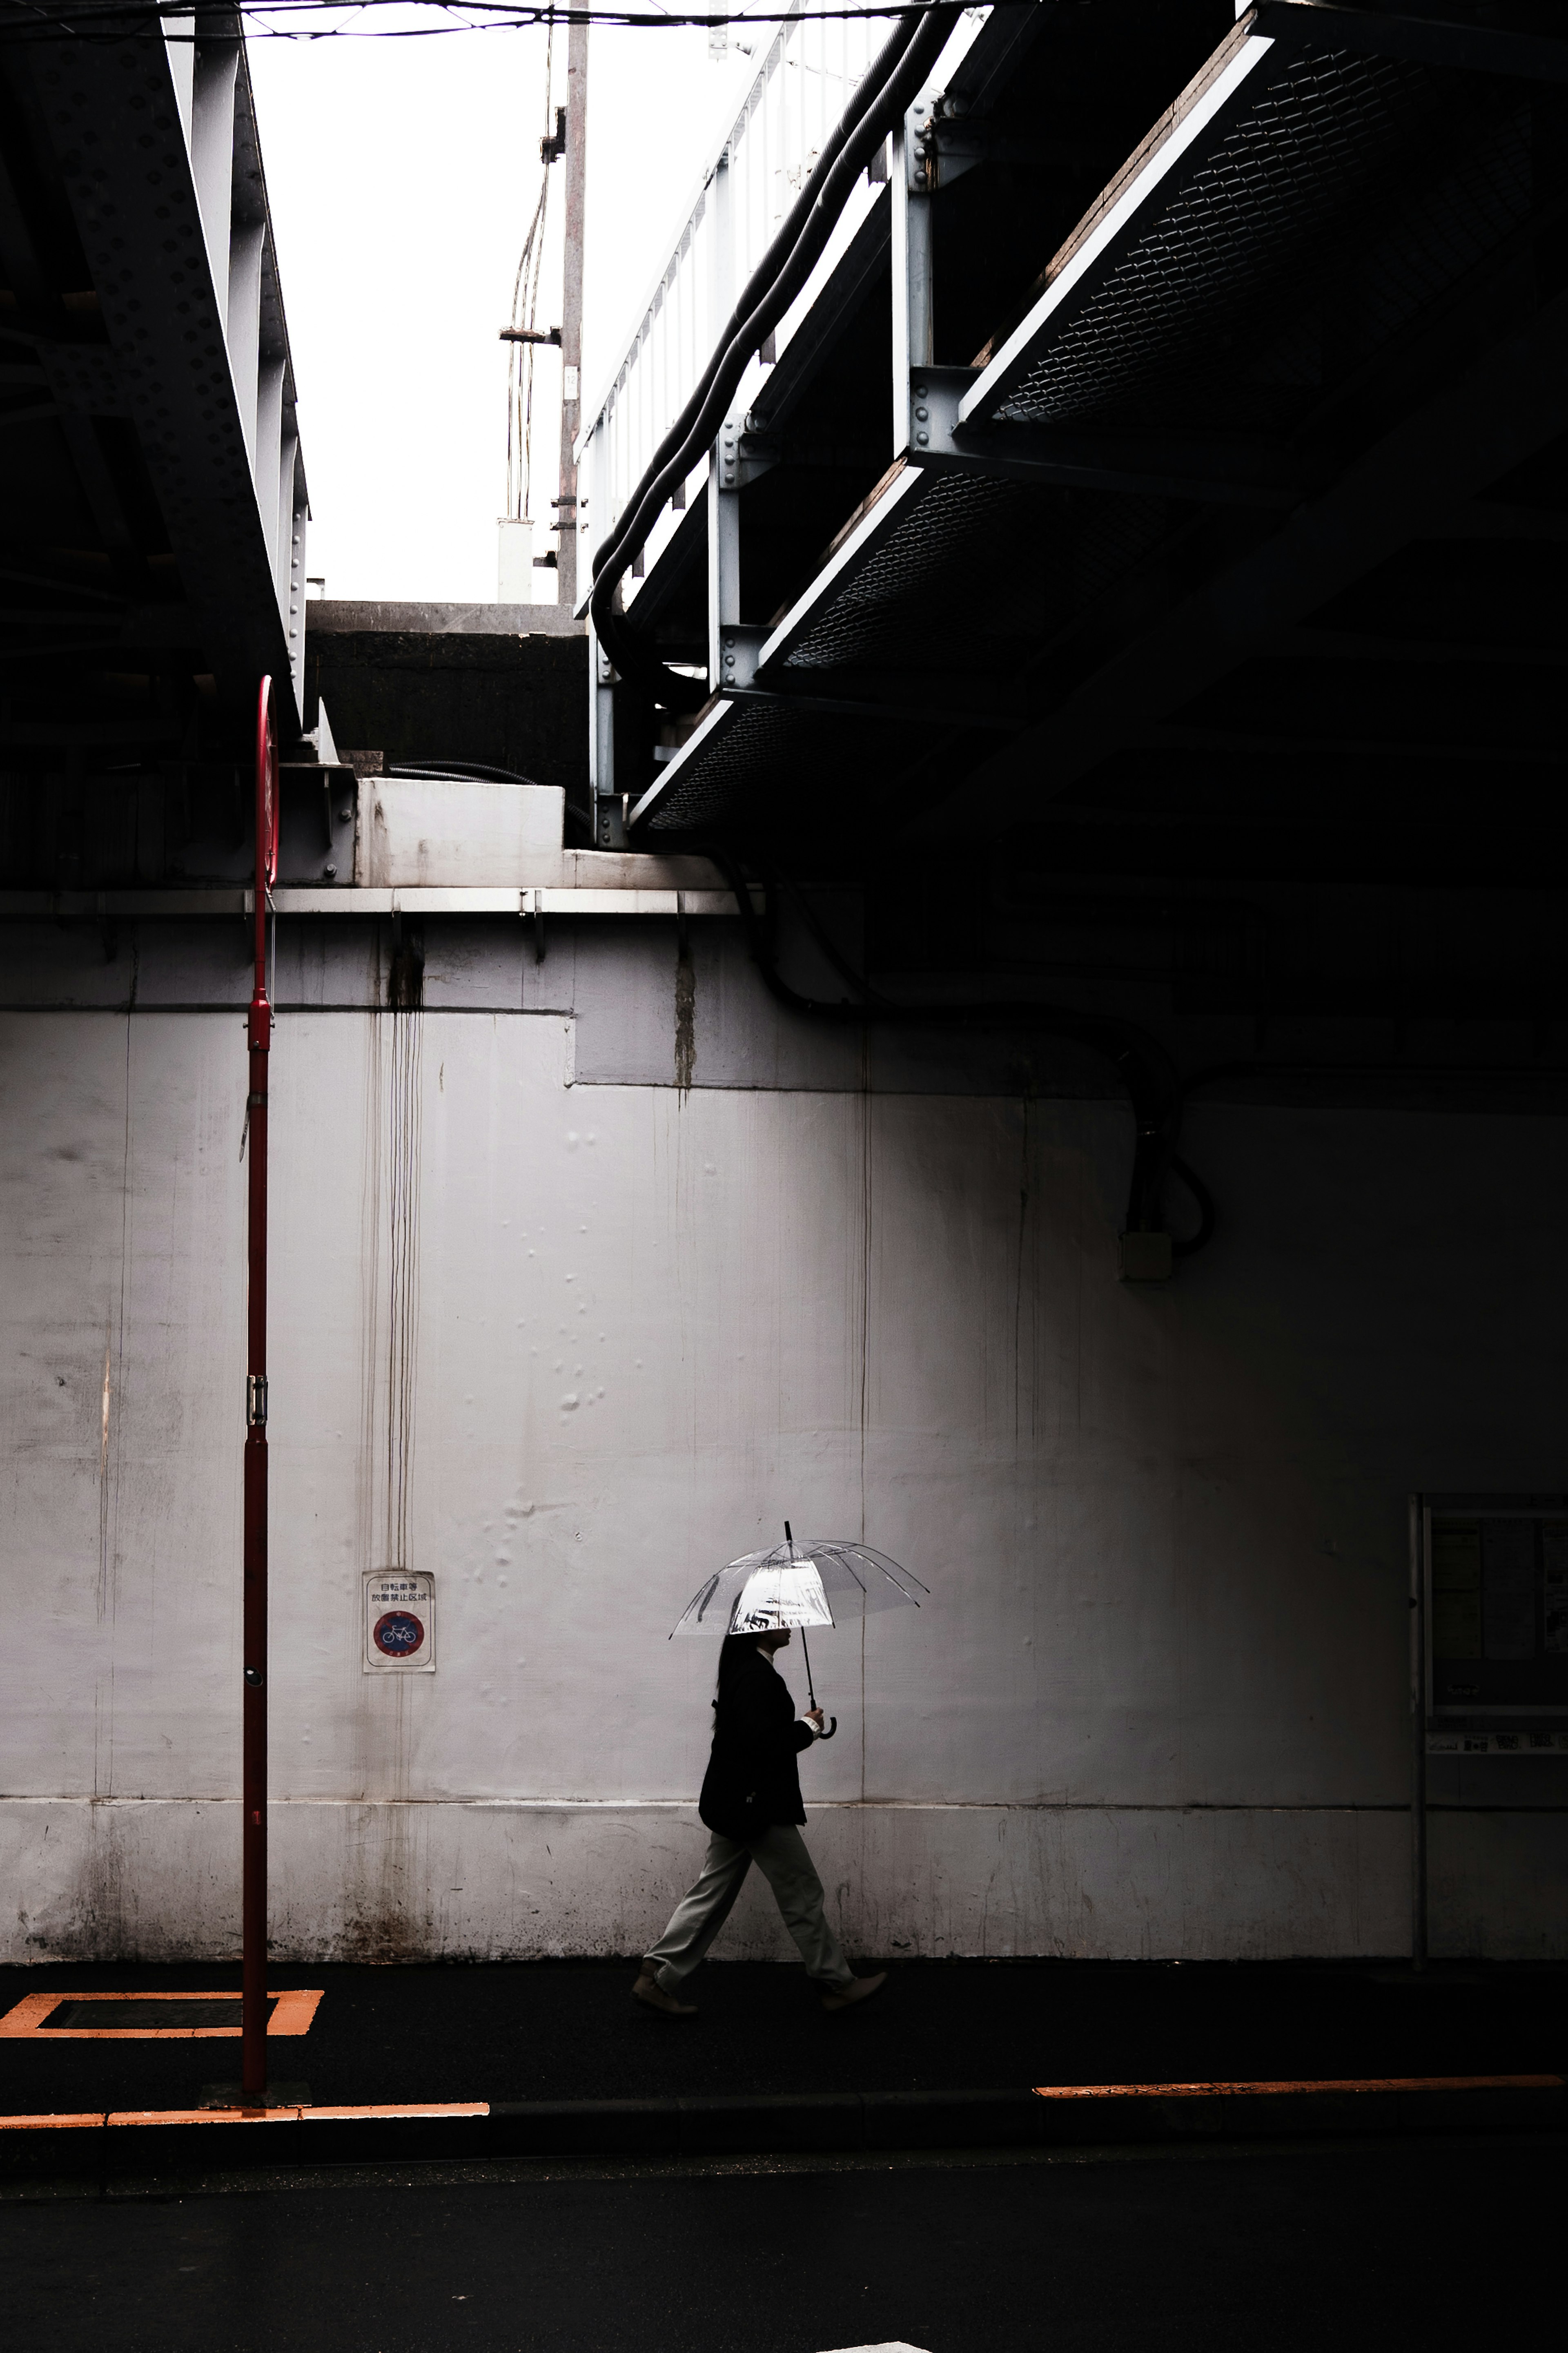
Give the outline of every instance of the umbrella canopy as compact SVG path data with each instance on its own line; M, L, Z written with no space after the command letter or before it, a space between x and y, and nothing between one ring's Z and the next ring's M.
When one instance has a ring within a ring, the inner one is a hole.
M921 1606L930 1590L896 1562L865 1546L847 1539L798 1540L741 1556L710 1578L693 1597L672 1634L764 1632L784 1628L831 1627L847 1616L903 1605Z

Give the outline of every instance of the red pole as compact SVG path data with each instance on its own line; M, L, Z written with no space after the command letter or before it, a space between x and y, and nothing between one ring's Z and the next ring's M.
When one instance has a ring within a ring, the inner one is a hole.
M278 765L269 678L261 679L258 706L256 763L255 978L247 1021L248 1250L247 1431L244 1456L242 1874L242 2088L245 2094L263 2094L267 2085L268 1452L267 1446L267 1308L268 1078L272 1014L267 993L266 926L268 891L277 865Z

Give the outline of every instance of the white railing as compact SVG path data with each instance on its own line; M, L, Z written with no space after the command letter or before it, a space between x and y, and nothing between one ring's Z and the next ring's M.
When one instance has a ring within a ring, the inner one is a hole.
M889 30L889 18L824 19L812 13L812 0L800 0L773 41L730 132L711 155L663 268L603 397L578 438L583 496L578 578L586 586L595 546L602 543L706 365L735 300L808 177L835 124ZM647 546L649 567L674 525L677 510L667 510ZM861 207L851 206L854 223L841 222L827 264L857 225L868 192L863 184ZM782 350L791 322L785 321L774 343ZM700 461L690 481L701 481L705 461Z

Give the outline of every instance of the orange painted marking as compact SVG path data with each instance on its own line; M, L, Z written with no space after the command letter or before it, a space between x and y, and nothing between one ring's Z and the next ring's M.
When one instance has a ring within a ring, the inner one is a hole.
M489 2113L489 2103L469 2104L422 2104L322 2106L292 2105L268 2109L237 2106L227 2108L111 2112L105 2120L110 2127L195 2124L269 2123L282 2121L340 2120L485 2116Z
M100 2126L105 2123L105 2112L0 2116L0 2128L19 2129L37 2129Z
M87 2028L50 2027L47 2019L59 2006L79 2001L153 2004L163 2001L235 2001L240 1997L233 1991L167 1992L105 1992L60 1991L26 1995L0 2019L0 2038L68 2040L116 2039L238 2039L242 2030L238 2025L171 2028L149 2024L129 2024L122 2028ZM302 2036L308 2032L324 1989L289 1989L275 1995L268 2029L268 2038Z
M302 2036L308 2032L323 1993L323 1989L289 1989L277 1995L268 2026L268 2038Z
M270 2109L243 2107L0 2116L0 2129L56 2129L202 2124L266 2123L286 2121L419 2118L482 2116L489 2113L489 2103L379 2104L312 2107L296 2105Z
M1516 2088L1563 2088L1564 2078L1550 2074L1441 2078L1335 2079L1281 2081L1221 2081L1189 2083L1143 2083L1032 2087L1038 2097L1058 2100L1160 2096L1169 2098L1284 2094L1392 2093Z

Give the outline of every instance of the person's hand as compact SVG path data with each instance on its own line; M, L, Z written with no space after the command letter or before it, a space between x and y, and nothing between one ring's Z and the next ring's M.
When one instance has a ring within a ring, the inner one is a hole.
M824 1723L824 1710L819 1706L806 1711L803 1719L813 1726L814 1730L821 1732Z

